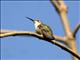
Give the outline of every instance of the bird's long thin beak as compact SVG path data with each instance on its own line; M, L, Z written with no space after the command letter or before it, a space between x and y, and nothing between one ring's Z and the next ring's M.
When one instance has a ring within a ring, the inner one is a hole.
M27 17L25 17L33 22L35 21L31 18Z

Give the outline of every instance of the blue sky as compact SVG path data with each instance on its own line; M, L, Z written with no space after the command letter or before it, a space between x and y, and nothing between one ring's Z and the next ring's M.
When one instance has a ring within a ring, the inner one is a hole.
M26 16L30 17L34 19L39 19L44 23L48 25L52 28L54 34L59 36L63 36L65 35L63 27L59 16L56 12L54 8L49 1L1 1L1 29L17 30L22 31L30 31L34 32L35 31L34 26L32 22L25 18ZM26 37L20 36L16 36L14 37L10 36L12 37L1 38L1 59L4 60L71 60L71 55L67 52L58 47L47 42L34 37L24 36ZM68 17L71 29L73 31L77 23L80 23L80 14L78 13L80 13L79 9L80 11L79 5L80 7L80 2L78 1L65 1L66 5L67 4L69 12L68 10ZM79 53L80 53L80 42L79 38L80 39L79 35L80 30L79 30L76 37L77 41L77 45Z

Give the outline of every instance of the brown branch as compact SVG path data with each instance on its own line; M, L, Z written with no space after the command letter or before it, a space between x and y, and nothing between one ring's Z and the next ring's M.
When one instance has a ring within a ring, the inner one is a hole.
M63 49L64 50L70 53L74 56L78 58L79 59L80 59L80 55L79 55L71 49L64 45L54 40L51 40L51 43L56 45Z
M11 33L9 32L14 32L14 30L0 30L0 34Z
M61 18L62 23L64 27L66 34L66 35L70 35L71 33L68 20L66 15L67 11L67 7L64 3L63 1L55 0L51 0L52 5L56 8L54 9L57 9L57 13L58 11Z
M3 32L6 32L6 33L2 33L0 36L2 38L2 37L8 37L8 36L18 36L19 35L19 36L21 35L21 36L24 36L25 35L25 36L28 35L28 36L33 36L38 38L47 41L47 40L45 40L45 38L44 39L42 35L37 34L33 32L27 32L27 31L14 31L12 32L10 31L10 32L7 30L7 33L5 29ZM80 58L80 56L76 53L74 51L67 47L63 45L62 44L55 40L50 40L50 41L48 41L49 42L58 46L64 50L75 56L75 57ZM1 30L2 31L2 30Z
M55 8L56 10L59 14L63 11L67 12L67 7L64 3L63 0L50 0L50 1Z
M11 36L18 36L23 35L24 36L28 35L37 37L38 38L42 39L43 36L35 33L34 32L22 31L16 31L6 30L8 31L4 30L1 30L0 38Z
M77 25L74 30L73 33L74 38L75 37L77 32L80 28L80 24L77 24Z
M19 35L21 34L22 35L29 35L36 36L37 37L42 39L42 36L33 32L21 31L8 30L0 30L0 36L1 38L4 37L12 36L20 34ZM53 35L57 41L64 42L65 42L65 38L64 37L56 36L58 35ZM38 37L38 36L39 36L40 37Z
M66 4L65 5L64 1L58 0L51 0L52 5L54 6L59 15L61 19L62 23L63 24L66 35L66 40L67 38L66 42L70 47L71 49L77 53L76 42L71 31L68 20L67 16L67 12L68 10ZM73 56L73 60L79 60L77 58Z

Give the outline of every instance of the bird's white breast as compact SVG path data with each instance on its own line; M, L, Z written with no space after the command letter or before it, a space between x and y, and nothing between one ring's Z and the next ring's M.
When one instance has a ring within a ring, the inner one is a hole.
M37 22L35 22L34 26L35 24L35 29L38 29L38 26L41 24Z

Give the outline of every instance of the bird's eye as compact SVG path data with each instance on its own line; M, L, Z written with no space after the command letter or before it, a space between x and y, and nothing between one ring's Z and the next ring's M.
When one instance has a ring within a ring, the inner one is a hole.
M36 21L41 22L39 20Z

